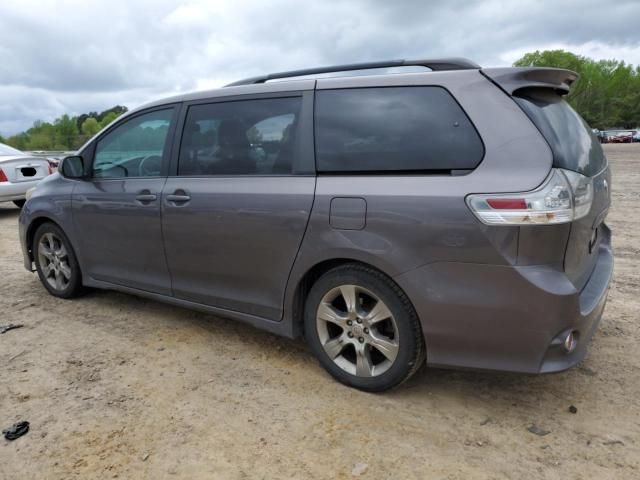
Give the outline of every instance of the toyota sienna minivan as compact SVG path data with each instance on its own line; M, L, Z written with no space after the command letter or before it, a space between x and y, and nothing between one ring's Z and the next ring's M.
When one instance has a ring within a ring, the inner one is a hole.
M25 268L36 272L48 292L63 299L77 296L87 287L117 290L237 319L288 338L303 336L323 367L340 382L367 391L382 391L404 382L422 365L541 373L565 370L582 360L603 312L613 268L610 231L605 222L610 202L610 170L599 143L583 120L563 99L578 76L571 71L545 68L483 68L465 59L378 62L288 72L247 79L217 90L183 95L151 103L124 115L94 137L33 191L19 218Z

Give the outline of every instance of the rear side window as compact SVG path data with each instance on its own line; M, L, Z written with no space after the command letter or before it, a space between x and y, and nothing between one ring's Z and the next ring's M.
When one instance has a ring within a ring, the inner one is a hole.
M525 89L517 92L514 98L527 115L540 131L550 145L553 155L555 167L562 168L575 171L587 176L592 176L600 172L606 165L606 160L601 145L589 127L579 114L563 99L550 89Z
M443 87L397 87L321 90L316 93L315 123L317 171L322 172L360 172L415 171L434 172L473 169L481 162L484 152L482 141L468 118L457 102Z
M293 173L296 148L296 134L300 113L301 97L246 100L190 106L188 112L183 133L179 159L178 174L184 176L248 175L285 175Z

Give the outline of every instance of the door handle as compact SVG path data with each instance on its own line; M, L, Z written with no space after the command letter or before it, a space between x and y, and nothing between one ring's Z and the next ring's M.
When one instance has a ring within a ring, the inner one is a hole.
M165 195L166 201L171 203L178 204L189 202L191 198L189 194L185 190L179 189L172 194Z
M152 193L148 190L144 190L140 191L135 197L137 201L143 203L147 203L155 201L157 199L157 195Z
M166 196L167 201L176 202L176 203L190 201L191 197L187 195L183 195L171 194Z
M150 202L156 200L157 196L154 194L140 194L136 196L136 200L140 201L141 202Z

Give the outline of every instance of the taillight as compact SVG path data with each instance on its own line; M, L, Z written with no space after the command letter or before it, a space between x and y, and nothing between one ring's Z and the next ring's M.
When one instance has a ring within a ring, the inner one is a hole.
M530 192L503 194L477 194L469 195L466 200L469 207L482 222L488 225L520 225L543 224L557 224L570 222L586 216L590 210L593 198L593 187L591 178L587 177L575 172L562 169L552 169L551 173L542 186L535 190Z
M49 160L47 160L48 162L48 171L49 175L54 173L57 171L57 167L58 167L55 163Z
M6 175L0 167L0 182L8 182L8 179Z

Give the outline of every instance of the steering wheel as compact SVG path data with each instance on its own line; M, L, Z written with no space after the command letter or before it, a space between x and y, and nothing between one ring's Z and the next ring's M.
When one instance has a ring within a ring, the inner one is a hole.
M138 167L139 171L139 176L151 176L158 175L161 170L162 157L157 155L148 155L150 156L143 157L140 162Z
M128 177L128 170L125 166L111 162L104 162L100 164L99 169L93 168L93 175L96 177L103 177L103 173L111 170L120 169L125 173L121 177ZM112 178L108 174L105 178ZM104 168L105 165L111 165L107 168ZM118 177L112 177L115 178L120 178Z

